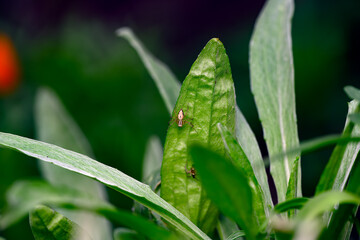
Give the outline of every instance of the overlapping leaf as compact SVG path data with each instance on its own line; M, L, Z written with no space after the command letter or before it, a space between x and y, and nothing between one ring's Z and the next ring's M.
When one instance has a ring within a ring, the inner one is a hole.
M18 136L5 133L0 133L0 146L17 150L25 154L62 167L71 171L79 173L94 179L114 189L152 209L182 232L185 235L194 239L210 239L188 219L176 209L153 192L148 185L143 184L119 171L96 161L84 155L67 150L54 145L49 144Z
M55 94L50 89L42 88L37 93L35 104L35 114L36 130L39 140L50 143L81 153L91 156L92 152L91 148L85 137L79 128L64 108ZM105 190L103 186L97 182L84 176L78 174L46 162L39 161L41 171L45 178L54 185L61 186L66 186L86 192L95 197L101 199L105 199ZM109 223L104 218L83 212L75 212L68 211L62 213L67 217L76 222L90 234L94 240L111 240L111 232Z

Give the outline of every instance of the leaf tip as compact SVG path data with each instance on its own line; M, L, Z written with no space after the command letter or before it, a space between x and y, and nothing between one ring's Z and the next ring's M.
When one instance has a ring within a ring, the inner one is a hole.
M131 28L127 27L122 27L118 29L115 32L116 35L120 37L129 36L127 35L132 35L133 33Z

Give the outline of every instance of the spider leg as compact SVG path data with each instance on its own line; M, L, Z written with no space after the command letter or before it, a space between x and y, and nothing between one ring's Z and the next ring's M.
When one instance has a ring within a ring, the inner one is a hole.
M176 123L176 119L174 118L172 119L168 122L169 126L170 126L175 123Z

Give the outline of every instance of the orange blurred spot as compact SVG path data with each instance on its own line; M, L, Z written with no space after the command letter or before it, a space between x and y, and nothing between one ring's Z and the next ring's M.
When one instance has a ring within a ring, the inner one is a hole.
M19 74L20 76L19 69L18 60L16 54L15 49L10 39L5 34L0 34L0 95L7 95L11 93L15 90L19 83Z

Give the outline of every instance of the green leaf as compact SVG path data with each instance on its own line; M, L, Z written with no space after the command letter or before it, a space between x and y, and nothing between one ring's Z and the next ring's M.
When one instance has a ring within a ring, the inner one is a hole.
M91 239L87 233L79 226L59 213L43 205L38 205L34 210L30 212L30 224L33 235L36 240L70 240L75 239L89 240Z
M232 220L225 216L221 214L220 214L217 228L220 239L223 240L227 239L229 237L235 232L239 231L239 229L236 223Z
M156 192L156 189L159 187L161 179L160 174L162 158L163 152L160 140L157 136L153 136L149 138L146 146L144 160L143 165L142 182L150 186L151 189ZM135 201L133 207L134 212L152 220L156 220L161 225L161 220L159 216L147 208L143 205Z
M309 198L302 197L300 198L294 198L283 202L276 205L274 209L275 212L278 213L282 213L288 211L292 209L301 209L309 199Z
M298 195L297 191L298 189L296 185L297 181L297 179L299 179L298 173L299 167L299 157L297 157L295 161L293 163L292 169L286 194L286 200L294 199ZM295 215L295 211L293 210L292 210L288 212L288 217L291 218Z
M235 135L240 146L243 150L245 154L248 158L253 168L255 176L258 181L265 196L266 203L271 209L273 206L273 204L269 187L268 180L265 168L260 149L255 136L245 118L238 107L236 107L236 124Z
M206 233L211 233L214 229L217 222L218 212L216 208L206 196L198 179L188 176L186 169L197 168L193 164L188 152L188 143L197 142L203 143L221 154L225 155L225 149L219 132L216 126L217 123L224 123L233 134L235 131L235 99L234 88L229 61L222 43L217 39L211 39L200 53L197 59L192 66L190 71L183 83L179 97L172 115L173 119L169 126L165 143L163 162L161 172L161 196L186 216ZM181 109L185 112L184 126L179 127L177 123L177 116Z
M188 219L176 209L153 192L148 185L143 184L119 171L94 160L84 155L67 150L54 145L49 144L18 136L5 133L0 133L0 144L1 146L17 150L25 154L62 167L67 169L84 175L94 179L116 190L148 207L156 212L167 221L179 229L185 235L194 239L210 239Z
M339 191L343 190L353 165L360 149L360 142L357 143L353 142L346 144L338 144L335 148L327 164L325 169L322 174L319 182L316 189L316 194L329 190L334 190ZM354 137L360 135L360 125L355 125L347 118L344 129L343 134L344 137ZM349 110L348 115L353 113L360 112L360 107L358 102L353 101L349 103Z
M296 218L297 222L306 221L310 221L321 214L327 211L331 211L337 204L351 204L360 205L360 196L356 195L346 192L327 191L320 194L309 200L299 212Z
M7 206L2 212L0 219L0 229L4 229L18 221L26 215L32 209L37 205L42 204L63 204L72 203L75 205L83 206L85 208L112 208L112 205L109 204L86 193L82 193L76 190L63 186L59 186L55 187L43 181L18 181L13 184L7 192L6 195Z
M114 232L114 240L146 240L134 231L126 228L116 228Z
M253 214L254 214L253 218L257 219L257 224L260 225L264 222L267 216L269 216L269 205L271 204L266 204L267 200L262 190L254 173L253 167L245 154L243 150L229 131L225 127L218 123L219 130L222 136L224 143L233 165L237 167L244 172L250 187L252 191L253 210L254 208Z
M351 114L350 113L349 118L353 123L357 124L360 124L360 114L359 113L357 114Z
M190 149L190 153L198 170L201 181L203 184L208 195L222 212L237 222L241 228L246 232L247 239L255 239L259 230L259 226L256 219L253 214L253 204L252 191L246 176L243 171L233 166L227 159L220 155L203 147L195 146Z
M127 28L121 28L116 32L122 37L128 41L134 48L144 63L147 69L156 83L157 88L158 88L165 103L173 107L167 109L171 115L180 91L180 84L179 82L169 68L162 63L161 62L157 68L161 68L167 73L165 74L152 75L153 70L152 65L156 65L157 60L149 62L153 64L147 64L145 59L155 59L142 45L143 45L135 36L131 29ZM260 150L255 136L246 120L238 107L236 107L236 136L241 147L242 147L252 163L259 163L258 169L255 169L255 174L258 178L260 183L266 194L271 198L270 192L267 181L267 176L264 167L261 167L263 163ZM172 88L166 87L168 85L174 86ZM174 76L168 79L168 75ZM169 97L171 97L172 101L168 101Z
M346 235L350 235L353 225L352 221L350 220L351 216L356 216L356 211L357 213L358 206L348 205L340 205L334 212L331 216L329 224L322 234L320 239L343 239L340 234ZM360 196L360 155L358 155L354 166L351 173L346 189L346 191Z
M84 210L99 214L114 222L115 222L133 229L152 239L171 239L175 237L166 230L145 219L117 209L110 204L101 200L97 199L86 193L64 187L52 186L44 181L23 181L15 184L7 193L8 199L8 206L0 220L1 227L9 225L11 222L24 216L35 206L39 204L53 205L55 206L67 208Z
M131 29L127 28L121 28L116 31L117 35L126 39L137 52L156 84L158 88L168 110L171 113L176 103L180 88L180 83L176 79L174 75L168 68L166 65L151 55L134 34Z
M229 236L226 240L233 240L242 239L243 236L245 236L245 232L240 230L233 233L233 234Z
M360 101L360 90L352 86L346 86L344 89L346 93L350 98L358 101L359 103Z
M84 135L68 113L64 108L55 94L49 89L45 88L41 88L36 95L35 108L35 120L37 133L39 140L57 145L81 153L89 155L93 155L91 148ZM45 178L51 183L59 186L63 185L80 190L100 199L105 199L105 188L97 182L86 177L46 162L39 161L41 171ZM111 239L111 232L109 223L104 219L89 213L73 212L62 212L67 217L76 222L91 235L94 240L100 240Z
M251 86L262 125L271 163L271 173L275 183L279 202L284 201L293 163L299 155L298 152L277 161L273 161L273 155L286 151L299 145L296 121L294 83L294 75L291 45L291 21L294 6L292 0L268 0L257 21L253 35L250 44L250 62ZM299 178L296 183L298 196L301 195L300 177L301 173L299 167Z
M157 175L160 177L160 172L163 154L163 150L160 139L156 136L151 136L153 137L150 137L147 143L145 153L143 165L142 178L142 182L151 185L152 182L153 184L152 178ZM151 186L154 191L155 186Z

